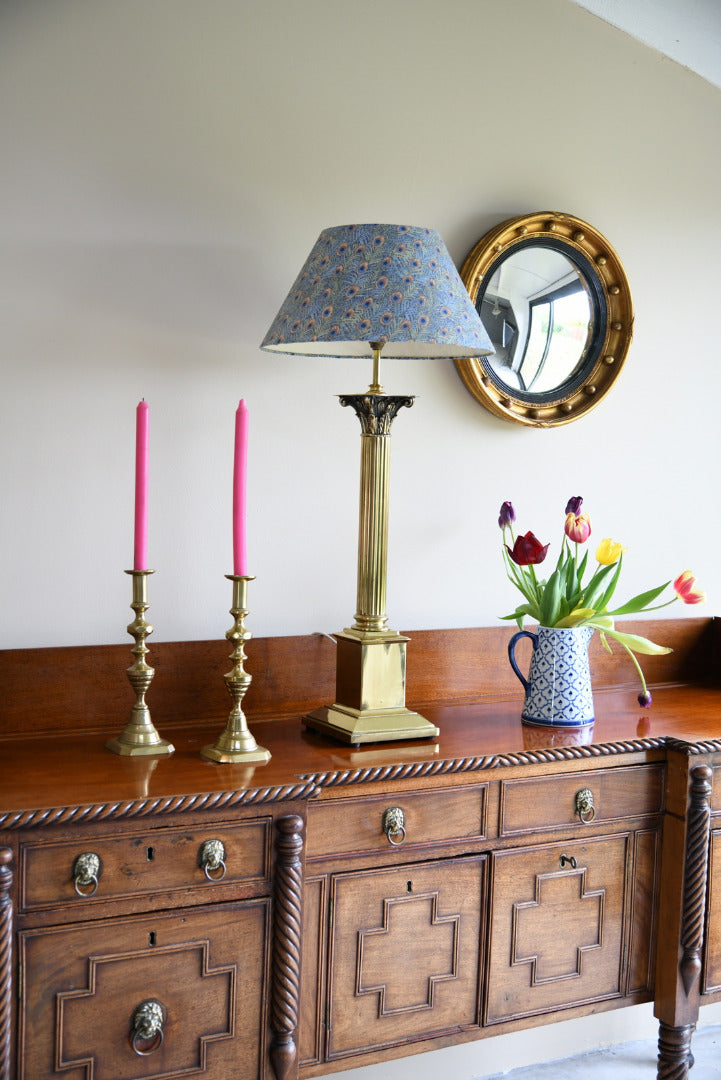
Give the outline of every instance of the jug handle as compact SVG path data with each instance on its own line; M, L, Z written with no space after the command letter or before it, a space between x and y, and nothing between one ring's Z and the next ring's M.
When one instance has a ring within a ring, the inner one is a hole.
M515 659L515 647L518 640L524 637L532 639L534 652L538 645L538 636L530 631L522 630L513 635L508 645L508 655L509 661L514 672L522 684L525 691L528 691L529 684L527 680L521 673Z

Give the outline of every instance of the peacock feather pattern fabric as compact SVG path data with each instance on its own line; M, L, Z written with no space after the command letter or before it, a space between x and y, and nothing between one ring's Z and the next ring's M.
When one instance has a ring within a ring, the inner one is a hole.
M438 233L431 229L399 225L366 224L338 226L323 230L260 347L265 349L311 355L368 356L368 342L382 342L384 355L415 357L477 356L493 352L493 347L455 267Z

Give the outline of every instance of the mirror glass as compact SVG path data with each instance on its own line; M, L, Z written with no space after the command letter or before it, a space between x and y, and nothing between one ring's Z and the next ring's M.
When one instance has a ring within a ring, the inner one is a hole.
M498 265L480 299L480 315L495 348L495 355L488 361L499 379L516 390L537 393L551 391L562 385L576 372L588 349L593 322L592 303L587 283L575 265L564 254L545 247L533 246L513 253Z
M492 411L514 421L546 426L570 421L597 402L619 370L630 339L632 321L630 296L621 266L607 242L587 224L567 215L544 213L506 221L476 245L460 272L493 344L495 354L455 364L472 394Z

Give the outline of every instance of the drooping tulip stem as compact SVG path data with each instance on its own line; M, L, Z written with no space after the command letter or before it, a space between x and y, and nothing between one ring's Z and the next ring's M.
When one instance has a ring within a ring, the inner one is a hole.
M674 596L674 597L664 603L644 608L644 612L658 610L662 609L675 603L679 598L678 596Z
M640 665L633 651L626 645L622 642L619 642L628 654L636 669L641 683L642 691L644 695L648 693L645 679Z

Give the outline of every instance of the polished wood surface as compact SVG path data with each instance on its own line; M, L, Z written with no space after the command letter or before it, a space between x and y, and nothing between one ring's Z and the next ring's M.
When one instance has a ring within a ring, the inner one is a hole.
M8 740L2 746L4 776L0 791L0 824L10 825L14 815L33 809L116 804L157 802L160 811L164 800L176 799L180 793L199 796L234 792L238 799L287 798L317 794L318 788L391 778L404 774L430 775L446 763L460 763L467 770L522 763L547 753L548 760L596 757L621 743L620 751L651 755L669 738L698 742L721 740L721 692L714 687L684 685L653 687L654 703L650 710L641 709L635 700L635 688L595 692L596 720L592 732L537 728L520 723L521 695L470 705L426 708L423 712L441 728L437 740L365 748L346 746L305 730L300 717L289 720L250 722L251 732L273 754L270 763L261 766L219 765L200 759L199 751L216 730L210 726L163 730L177 748L171 757L131 759L118 757L104 749L108 733ZM204 808L201 798L189 809Z

